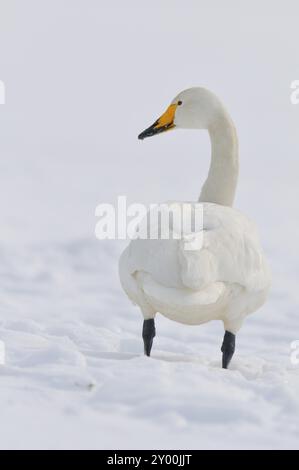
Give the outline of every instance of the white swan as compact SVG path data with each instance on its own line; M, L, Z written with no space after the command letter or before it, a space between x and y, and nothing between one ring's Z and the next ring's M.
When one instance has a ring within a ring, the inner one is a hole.
M119 269L121 284L131 301L139 306L144 317L143 336L145 354L149 356L155 334L155 326L154 319L157 312L173 320L187 324L200 324L213 320L222 320L225 331L222 347L222 366L227 368L235 349L235 336L242 324L245 317L257 309L265 302L270 285L270 273L261 248L254 224L238 211L232 208L238 177L238 145L236 132L233 122L218 98L208 90L201 88L191 88L180 93L172 102L164 114L151 126L139 135L141 139L172 129L180 128L207 129L210 135L212 152L211 161L208 177L202 189L199 200L203 205L203 243L200 249L189 251L184 250L183 240L140 240L132 240L120 258Z

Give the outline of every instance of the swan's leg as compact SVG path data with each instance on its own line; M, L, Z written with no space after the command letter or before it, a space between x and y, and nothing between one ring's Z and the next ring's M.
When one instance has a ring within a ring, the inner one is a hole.
M225 333L221 350L223 354L222 359L222 368L227 369L235 351L235 342L236 336L232 333L228 331L225 331Z
M155 336L156 332L155 327L155 323L154 319L148 319L144 320L143 325L142 335L144 343L144 354L148 356L150 356L151 350L153 343L153 339Z

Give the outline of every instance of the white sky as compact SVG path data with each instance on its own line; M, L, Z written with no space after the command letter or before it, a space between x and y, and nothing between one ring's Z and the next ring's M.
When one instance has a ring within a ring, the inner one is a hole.
M153 1L45 0L0 0L0 79L6 83L7 104L0 107L0 210L3 226L1 236L4 241L25 241L87 236L92 238L95 224L94 209L99 202L114 202L118 194L126 194L131 202L154 202L172 199L187 200L196 199L207 171L209 160L209 137L203 132L174 132L141 142L137 140L138 133L154 121L178 92L190 86L206 86L220 96L238 128L240 143L241 174L236 205L258 221L262 231L267 229L267 214L276 210L289 217L298 198L297 182L299 145L298 140L299 106L290 105L290 82L299 78L298 55L299 33L298 24L299 4L295 1L255 1L248 3L237 1Z

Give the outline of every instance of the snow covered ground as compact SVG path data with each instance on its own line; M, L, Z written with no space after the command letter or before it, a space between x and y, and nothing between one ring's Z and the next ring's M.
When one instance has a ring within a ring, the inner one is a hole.
M230 371L220 369L220 345L223 333L221 325L213 324L201 327L187 327L159 318L152 359L142 356L141 319L139 312L129 304L119 288L116 269L118 250L114 244L94 242L82 239L74 242L33 246L29 249L7 249L1 253L1 321L0 336L7 348L7 364L1 367L1 414L0 437L1 448L251 448L298 448L299 370L289 362L289 345L298 331L298 295L290 296L291 292L276 285L270 301L264 309L248 320L238 338L238 349Z
M298 40L296 2L289 1L278 7L269 2L240 9L237 2L210 2L191 2L188 8L175 1L140 7L140 1L112 2L103 7L99 1L45 1L1 1L0 76L7 86L7 104L0 107L0 215L0 338L6 345L6 364L0 367L0 449L74 448L91 449L180 448L184 449L299 448L299 365L290 364L291 342L299 339L298 241L298 131L299 108L289 103L289 85L296 77L295 51ZM196 199L207 169L209 151L208 138L191 132L171 133L144 143L137 142L137 134L158 115L178 91L187 86L204 84L222 96L235 121L240 135L241 173L236 206L256 220L273 273L273 288L268 302L260 311L248 318L237 339L237 350L229 371L220 369L222 324L213 323L199 327L180 326L159 316L152 358L143 357L141 333L142 319L138 310L129 303L120 288L117 271L118 256L126 243L119 241L97 241L94 236L96 204L115 201L117 196L125 193L131 201L152 202L174 199Z

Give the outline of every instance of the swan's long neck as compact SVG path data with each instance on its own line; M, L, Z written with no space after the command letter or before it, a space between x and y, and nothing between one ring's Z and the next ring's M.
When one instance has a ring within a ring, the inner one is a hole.
M230 117L224 109L216 118L208 129L211 141L211 150L212 150L210 167L207 179L203 186L199 199L200 202L211 202L232 207L234 200L238 178L238 171L239 167L238 160L238 142L236 130Z

